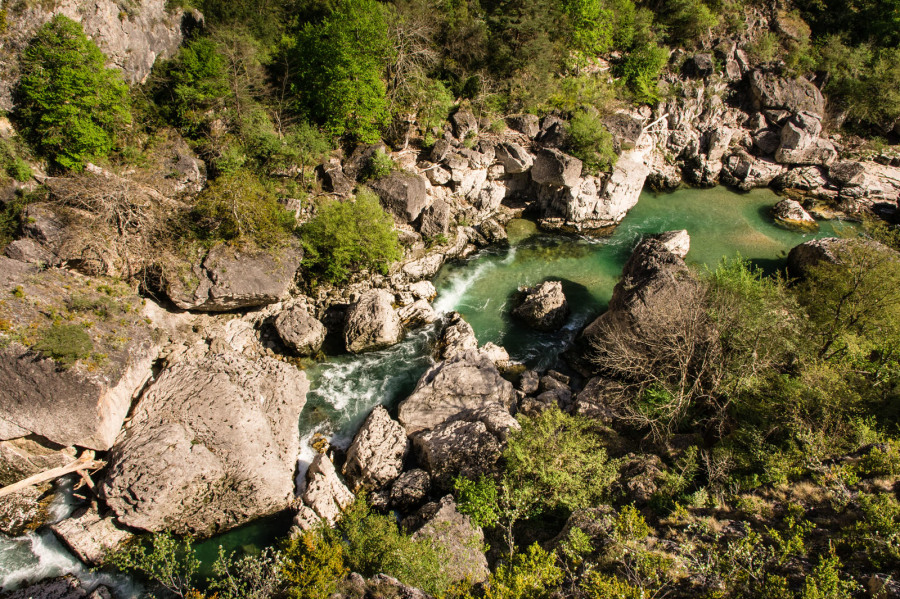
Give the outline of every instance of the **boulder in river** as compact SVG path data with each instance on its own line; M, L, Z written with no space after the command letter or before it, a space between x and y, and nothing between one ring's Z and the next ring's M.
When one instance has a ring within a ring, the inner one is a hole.
M503 378L490 358L475 350L468 349L430 368L421 378L412 394L399 405L399 420L409 434L432 428L464 410L476 409L494 401L508 410L515 403L515 392L511 383Z
M324 454L318 454L310 465L306 475L306 488L302 496L303 502L310 509L321 519L332 525L336 522L343 510L353 502L354 496L338 477L333 464L329 457Z
M100 488L101 495L121 523L129 527L152 531L170 530L179 534L211 535L287 508L293 500L295 463L300 449L297 424L309 386L303 371L267 356L253 361L233 352L214 353L202 342L187 351L164 370L140 400L125 433L110 453L108 472Z
M369 350L382 348L395 344L400 341L402 334L402 329L400 317L393 307L394 296L384 289L370 289L362 294L358 302L347 312L343 333L347 350L353 353L358 353Z
M535 287L522 289L523 296L518 306L512 311L513 315L529 326L537 330L551 332L557 330L564 324L569 312L569 307L562 289L562 284L558 281L547 281Z
M403 463L409 449L409 442L402 426L390 417L384 406L377 406L369 415L357 433L347 452L347 456L343 471L352 489L367 488L371 490L380 490L399 476L402 471Z
M303 356L314 355L320 350L325 339L326 330L323 324L312 316L304 305L295 305L282 312L275 318L274 325L276 330L283 343L297 354Z
M775 204L772 210L774 219L776 223L788 228L803 230L818 230L818 225L814 218L805 211L800 203L794 200L788 199L784 199Z
M93 566L98 566L102 564L107 553L114 551L134 536L132 533L117 526L111 517L102 518L94 505L77 511L72 516L54 524L50 527L53 532L81 561Z

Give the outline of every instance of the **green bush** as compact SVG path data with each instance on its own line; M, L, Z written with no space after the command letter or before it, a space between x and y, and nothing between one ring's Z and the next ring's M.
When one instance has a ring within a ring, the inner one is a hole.
M205 242L214 243L218 241L251 242L262 248L272 248L282 245L288 241L295 227L294 217L280 205L274 195L249 171L239 169L232 173L226 174L212 181L198 197L187 217L187 222L192 235Z
M616 162L618 157L614 149L614 141L612 135L601 121L599 115L593 111L578 111L567 124L567 131L570 142L572 155L582 160L586 173L596 174L602 171L609 171Z
M364 167L362 175L363 180L373 180L383 178L387 176L398 167L389 154L379 147L372 155L368 162Z
M659 100L659 94L657 81L668 60L668 50L651 42L636 48L627 54L623 62L616 66L614 70L615 74L624 79L636 102L653 104Z
M861 493L859 497L860 516L856 523L846 532L846 537L851 547L863 551L870 562L876 567L895 565L900 563L900 502L887 493L873 494Z
M131 121L128 90L118 70L105 67L106 59L97 46L86 37L80 24L62 15L58 15L40 28L22 55L20 80L15 91L16 105L15 117L25 138L38 150L66 169L80 170L89 159L106 156L114 148L117 131Z
M335 283L346 280L352 272L361 269L369 269L386 274L391 263L402 258L402 253L397 234L393 229L393 218L383 210L375 193L364 190L353 200L342 201L336 200L327 201L320 206L317 216L302 227L301 236L306 255L304 260L307 270L313 275Z
M88 358L93 350L93 341L81 325L75 324L63 324L56 323L40 331L32 348L45 356L53 359L65 366L71 366L79 360Z
M336 589L336 585L346 574L348 570L345 564L345 550L340 538L332 530L322 529L307 531L287 542L279 573L287 599L319 599L330 596Z
M516 554L509 563L505 563L498 566L495 573L491 575L484 595L485 599L541 599L545 597L550 597L555 587L563 578L563 573L556 563L557 559L554 553L547 552L536 543L529 547L526 552Z
M188 136L197 136L211 111L222 107L231 94L225 58L219 52L217 43L210 38L198 38L184 45L166 67L166 107L172 114L176 122Z
M105 557L105 564L127 573L137 575L176 596L181 598L190 597L195 590L194 584L200 563L194 556L191 538L177 539L169 533L157 533L128 544Z

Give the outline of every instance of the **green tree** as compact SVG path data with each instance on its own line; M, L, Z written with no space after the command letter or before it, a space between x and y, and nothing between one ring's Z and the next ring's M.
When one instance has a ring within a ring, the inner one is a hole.
M386 95L384 73L393 52L388 30L389 8L375 0L341 0L333 12L320 23L307 23L299 33L294 51L298 71L296 92L310 117L320 121L333 134L339 136L345 135L370 143L378 140L382 128L388 124L390 116Z
M394 231L392 217L384 211L374 193L364 189L353 201L330 200L321 205L317 216L302 227L301 236L306 253L304 263L311 273L332 282L343 282L354 270L366 268L386 273L391 263L399 259L402 254L396 231Z
M194 554L191 538L177 539L169 533L165 532L151 535L140 542L132 543L106 556L105 563L121 571L138 575L161 587L170 593L182 598L189 597L194 590L195 578L200 565Z
M657 82L660 74L667 63L669 54L667 50L653 42L649 42L635 48L626 56L624 61L615 67L615 72L617 76L624 78L627 86L634 96L635 101L645 103L655 103L659 98L659 94Z
M33 146L63 168L79 171L90 158L105 156L114 148L117 130L131 122L127 87L118 70L105 67L105 57L98 47L86 37L80 24L62 15L57 15L39 29L22 55L20 80L15 92L16 104L15 114L23 134Z
M601 121L599 114L595 111L579 111L568 121L567 128L572 154L582 160L586 172L596 174L602 171L609 171L616 162L618 157L614 149L614 143L612 135Z
M231 93L225 59L218 51L217 43L209 37L194 39L181 48L178 53L168 65L166 87L170 95L167 106L172 112L175 120L186 134L192 136L198 135L210 112L223 107Z

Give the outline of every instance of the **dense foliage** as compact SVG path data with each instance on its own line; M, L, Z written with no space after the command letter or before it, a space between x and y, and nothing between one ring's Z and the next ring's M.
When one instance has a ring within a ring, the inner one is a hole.
M57 15L39 29L21 57L21 76L16 91L16 116L23 134L35 148L63 168L80 170L85 162L93 158L106 156L115 146L117 130L131 121L127 88L118 70L106 67L104 54L85 35L80 24L62 15Z

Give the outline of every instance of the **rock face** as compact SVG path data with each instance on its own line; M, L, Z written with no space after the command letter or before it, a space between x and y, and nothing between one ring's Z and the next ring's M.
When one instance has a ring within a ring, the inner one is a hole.
M306 307L298 305L292 307L278 315L273 323L282 342L300 356L315 355L321 348L326 336L326 330L323 324L310 315Z
M414 469L404 473L398 478L394 482L391 488L390 497L390 505L396 509L407 510L421 503L427 496L431 487L430 475L422 469Z
M0 441L0 487L9 485L45 470L66 465L75 459L75 448L58 450L45 446L30 438L20 438L15 440ZM19 536L44 524L51 517L48 508L53 497L51 484L28 487L19 492L0 498L0 532L12 536Z
M557 330L564 324L569 312L569 307L562 289L562 284L558 281L547 281L536 287L524 289L521 303L513 310L512 314L534 329L551 332Z
M417 219L427 204L427 192L428 182L425 177L401 171L395 171L386 177L379 179L371 184L372 189L379 195L383 207L401 222L411 223Z
M189 349L175 364L168 366L142 397L122 440L113 449L109 458L109 472L101 487L101 495L123 525L150 531L171 530L180 534L210 535L286 508L293 499L294 475L299 446L296 424L309 387L304 373L280 361L265 357L252 361L232 352L213 354L202 343Z
M465 350L434 366L423 375L412 394L399 405L399 420L409 434L432 428L464 410L479 408L491 402L499 404L508 409L515 403L515 392L511 383L502 378L494 363L487 357L475 350Z
M786 199L778 202L773 208L773 216L776 222L786 227L804 230L818 230L818 225L814 218L805 211L800 203L794 200Z
M265 251L246 251L233 248L223 243L212 248L202 261L193 265L187 274L170 274L166 276L166 292L170 299L181 309L211 312L222 312L270 304L287 298L302 257L300 249L286 248L276 257Z
M400 318L392 305L394 299L392 294L382 289L371 289L363 294L357 303L351 308L346 317L343 334L347 350L354 353L386 347L398 343L402 335L402 330Z
M804 112L796 115L789 120L781 130L780 145L775 154L775 161L784 164L819 164L828 165L837 158L837 152L832 143L819 137L823 127L818 117L812 114Z
M343 472L353 490L364 487L370 490L380 490L397 478L402 471L404 459L409 449L409 443L403 427L391 418L384 406L377 406L367 418L358 432L348 450Z
M774 74L757 70L752 72L749 77L750 86L754 101L760 110L770 109L779 110L784 110L794 113L805 111L815 114L820 118L824 115L825 103L824 98L816 86L803 78L791 79L782 78Z
M111 447L131 406L132 398L151 375L151 368L159 350L150 329L139 313L141 301L122 284L106 281L118 296L112 297L89 285L83 277L58 269L43 270L0 256L0 320L7 326L0 333L0 346L0 440L22 437L33 433L62 446L74 445L104 451ZM59 339L51 345L58 351L68 352L71 342L56 335L78 335L87 346L77 362L64 368L54 359L23 345L9 336L22 333L26 343L34 344L43 339ZM48 314L70 311L72 318L65 327L55 326ZM107 354L101 364L90 356L94 354ZM122 343L109 340L124 338Z
M502 163L507 174L515 174L524 173L531 169L535 158L520 145L514 142L506 142L497 146L496 155L498 160Z
M131 4L126 11L114 0L100 0L88 3L72 0L63 0L50 6L39 4L24 4L9 8L6 20L8 27L0 35L0 100L0 110L9 111L12 107L11 91L18 80L17 55L22 52L36 30L57 12L81 23L86 33L103 51L110 64L122 70L125 80L131 83L144 82L157 58L170 58L177 50L183 40L182 29L190 21L202 17L186 14L180 9L166 10L166 0L145 0Z
M473 329L469 323L465 321L458 312L452 312L445 317L445 322L436 346L438 356L442 359L447 359L459 353L472 349L477 350L478 346L478 342Z
M582 162L578 159L563 153L558 150L550 148L540 151L535 159L531 172L532 180L539 184L557 187L573 187L578 183L582 169Z
M454 580L465 580L471 583L483 582L490 575L486 557L481 551L484 539L481 529L473 525L468 516L459 513L452 496L448 495L432 508L435 512L422 527L413 535L415 539L429 538L448 549L449 561L444 564L444 571Z
M101 518L94 506L80 510L70 517L52 525L51 529L56 535L79 559L88 564L95 566L99 565L104 561L105 555L133 537L133 534L116 526L111 518Z
M302 497L305 504L310 509L321 519L332 525L337 521L343 509L351 504L354 496L340 480L332 462L326 454L319 454L314 459L307 472L307 485Z

